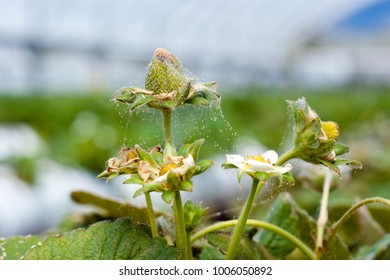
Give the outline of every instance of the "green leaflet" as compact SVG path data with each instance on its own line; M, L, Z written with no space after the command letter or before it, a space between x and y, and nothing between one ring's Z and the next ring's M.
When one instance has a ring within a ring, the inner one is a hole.
M6 239L0 239L0 260L17 260L23 257L26 252L32 247L38 244L42 239L41 237L28 235L29 236L13 236Z
M278 226L286 230L298 238L302 237L299 231L300 215L299 210L300 210L288 193L283 193L275 200L273 204L266 220L268 222ZM295 246L289 241L273 232L261 229L258 234L254 236L254 240L262 244L268 251L270 255L277 259L282 259L294 250ZM304 220L305 226L310 228L310 221Z
M316 233L316 221L304 210L298 206L289 193L283 193L274 201L266 221L282 228L288 231L295 236L300 239L311 248L314 248L314 237ZM254 241L261 243L267 250L269 255L277 259L283 259L295 249L295 246L286 239L270 231L262 229L253 237ZM349 259L349 253L346 247L337 236L327 245L326 251L322 253L322 259Z
M149 228L146 226L133 224L128 218L121 218L113 221L104 221L94 224L87 229L79 229L63 234L52 235L44 240L41 245L36 246L28 251L24 258L28 260L103 260L136 259L151 259L156 260L161 259L166 260L179 258L179 254L175 247L169 246L163 238L152 238Z
M355 259L362 260L389 260L390 258L390 234L387 234L378 241L372 245L368 246L362 246L357 253L355 257Z

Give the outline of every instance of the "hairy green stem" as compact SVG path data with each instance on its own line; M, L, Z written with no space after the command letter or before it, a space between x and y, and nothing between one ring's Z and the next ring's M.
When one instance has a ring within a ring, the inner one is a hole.
M372 203L381 203L390 206L390 200L380 197L373 197L371 198L367 198L359 202L354 205L346 212L345 212L343 216L329 228L327 236L328 242L329 242L331 238L333 238L338 229L362 206Z
M276 164L278 166L282 165L282 164L291 159L296 157L298 151L294 146L293 148L289 150L280 156L277 161Z
M191 233L190 231L186 231L186 243L187 255L188 259L192 260L193 256L192 252L191 239Z
M151 198L150 193L145 193L145 197L147 206L147 211L149 219L151 231L152 231L152 237L156 237L160 236L158 234L157 226L153 210L153 207Z
M257 189L262 187L262 183L260 184L258 180L254 178L253 179L251 190L244 207L241 212L239 217L238 222L234 230L232 238L228 248L227 255L226 253L225 259L229 260L234 259L234 257L237 251L239 242L240 242L242 235L243 232L245 228L246 222L248 218L255 196L257 192Z
M315 253L305 244L299 239L287 231L275 225L271 224L267 222L249 219L245 222L247 226L252 226L266 229L271 231L287 239L303 252L308 258L314 260L316 257ZM230 220L228 221L220 222L207 227L196 233L191 237L191 243L209 233L229 227L232 227L237 225L239 221L237 220Z
M175 223L176 241L176 247L180 250L182 259L190 259L190 256L188 255L187 242L187 233L185 229L184 216L184 215L181 196L180 191L176 191L175 194L173 206Z
M324 179L322 195L320 210L319 216L317 222L317 236L315 250L318 255L321 254L323 246L324 234L325 226L328 220L328 205L329 195L331 184L332 174L329 172L327 172Z
M172 136L171 131L171 125L172 111L167 109L168 110L162 110L163 116L164 133L165 137L166 145L169 145L173 146Z

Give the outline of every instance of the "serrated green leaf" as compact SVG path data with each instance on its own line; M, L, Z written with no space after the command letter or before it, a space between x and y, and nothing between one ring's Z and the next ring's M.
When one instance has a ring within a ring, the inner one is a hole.
M37 245L43 239L38 236L27 235L29 236L13 236L6 239L0 237L0 260L17 260L21 259L30 248Z
M283 193L277 198L273 204L266 220L268 222L278 226L284 229L300 239L299 224L300 220L296 205L291 196L287 193ZM270 255L277 259L282 259L290 253L295 249L295 245L290 242L290 241L275 233L267 230L261 229L258 235L255 235L254 240L262 244L268 251Z
M141 225L134 225L129 219L121 218L114 221L105 221L99 222L91 226L87 229L79 229L63 234L54 235L47 238L39 245L29 250L23 259L30 260L114 260L147 259L154 260L161 259L165 260L172 259L178 259L179 254L176 248L167 245L165 239L161 238L152 238L148 227Z
M390 258L390 234L387 234L384 236L378 241L375 244L367 246L362 246L358 251L355 257L355 259L362 260L389 260Z

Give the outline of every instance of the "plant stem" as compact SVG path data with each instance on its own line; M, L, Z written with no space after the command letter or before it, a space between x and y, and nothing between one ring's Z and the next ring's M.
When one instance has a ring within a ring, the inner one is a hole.
M228 248L227 255L226 253L225 259L229 260L234 259L234 257L238 248L238 245L241 239L242 234L245 228L246 222L254 200L257 189L262 187L262 183L260 184L258 180L253 178L253 180L251 190L244 207L241 212L239 217L238 222L234 230L232 238Z
M160 236L158 234L157 226L153 210L152 202L151 198L150 193L145 193L145 197L147 206L147 211L149 219L151 231L152 231L152 238Z
M328 205L329 195L331 184L332 178L332 174L328 171L325 176L323 187L321 203L321 206L319 216L317 222L317 236L315 250L318 256L320 255L323 247L324 232L325 226L328 220L328 209L327 211Z
M172 136L171 131L171 125L172 111L167 109L168 110L162 110L163 116L164 133L165 137L166 144L170 143L168 144L172 146L173 146Z
M254 220L249 218L246 223L247 226L252 226L266 229L272 231L281 236L284 237L292 243L298 248L310 259L314 260L316 257L315 253L305 244L299 239L287 231L275 225L262 221ZM238 224L239 220L230 220L228 221L220 222L212 225L198 232L191 237L191 243L211 232L225 228L234 226Z
M298 150L294 147L286 152L280 156L276 163L277 166L279 166L286 162L287 161L295 157L296 157L297 151Z
M359 208L365 205L372 203L381 203L390 206L390 200L380 197L374 197L370 198L367 198L359 202L354 205L346 212L345 212L343 216L329 228L327 237L328 241L328 243L331 238L333 238L336 232Z
M175 191L175 194L173 206L175 222L176 240L176 245L177 247L180 251L182 255L182 259L189 259L187 247L187 233L185 229L184 216L180 191Z
M193 258L191 242L191 232L186 231L186 242L187 256L189 260L192 260Z

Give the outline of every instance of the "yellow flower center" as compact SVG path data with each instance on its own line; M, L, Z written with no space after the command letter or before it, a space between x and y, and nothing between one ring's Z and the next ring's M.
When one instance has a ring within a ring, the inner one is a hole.
M322 129L325 133L329 140L330 139L336 140L338 137L340 132L339 129L338 125L336 122L328 121L324 121L321 123L321 127Z
M270 161L265 159L264 158L260 153L259 155L255 156L250 155L246 158L254 160L261 162L268 163L270 163Z
M161 168L159 175L161 176L168 172L171 168L172 169L179 167L177 165L172 163L169 163L167 164Z

